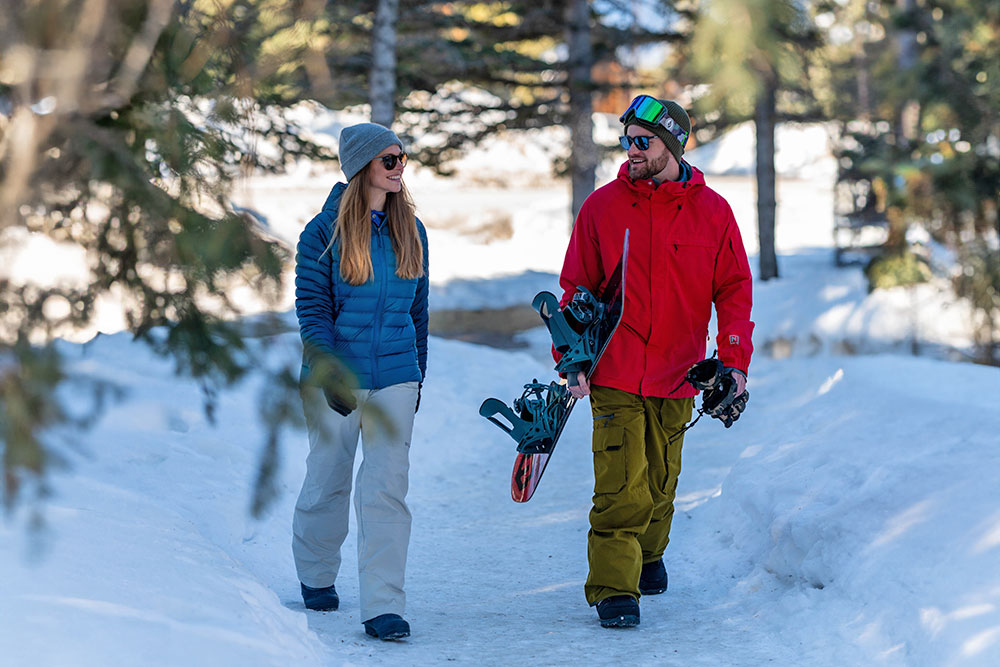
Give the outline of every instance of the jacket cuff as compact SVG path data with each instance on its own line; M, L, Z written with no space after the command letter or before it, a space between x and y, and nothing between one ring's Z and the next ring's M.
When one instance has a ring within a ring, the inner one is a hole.
M730 354L720 354L720 359L725 367L741 371L746 377L748 374L749 360L749 355L728 353Z

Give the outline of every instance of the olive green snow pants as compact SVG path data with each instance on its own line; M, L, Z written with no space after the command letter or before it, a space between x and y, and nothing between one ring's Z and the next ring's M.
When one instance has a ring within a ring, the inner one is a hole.
M588 538L589 573L585 586L585 595L590 606L613 595L631 595L639 598L638 585L642 564L660 560L668 543L674 509L673 505L681 466L682 434L668 445L668 440L691 418L694 398L672 399L641 396L612 388L593 386L591 397L593 417L593 448L595 483Z

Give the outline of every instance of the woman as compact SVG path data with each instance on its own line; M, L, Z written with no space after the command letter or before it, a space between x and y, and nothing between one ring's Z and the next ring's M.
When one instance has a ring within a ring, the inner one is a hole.
M406 502L411 432L426 368L428 309L428 258L426 233L401 178L407 159L401 141L389 128L366 122L343 129L340 141L340 162L348 182L335 184L321 211L306 227L299 238L296 261L296 312L304 348L301 393L310 442L306 475L293 518L293 552L305 607L316 610L336 610L340 602L334 584L341 563L340 549L348 533L352 470L360 434L363 455L353 494L358 526L358 561L361 617L367 634L384 640L408 637L411 629L402 616L405 607L404 578L411 519Z

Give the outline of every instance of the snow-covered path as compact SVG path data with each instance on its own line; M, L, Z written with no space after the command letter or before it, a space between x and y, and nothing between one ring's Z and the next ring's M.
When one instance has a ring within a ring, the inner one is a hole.
M705 419L688 435L672 542L666 560L672 581L667 594L642 599L643 623L632 631L603 630L584 601L585 545L591 483L587 405L579 407L534 499L520 506L508 498L513 443L476 413L487 394L510 400L529 378L552 374L536 357L432 338L432 363L412 447L411 502L414 519L408 578L410 641L393 645L368 640L357 615L354 534L349 537L338 587L343 603L338 613L306 613L300 601L290 555L290 516L307 446L301 433L285 440L279 497L264 521L249 520L246 507L260 440L252 387L222 397L217 429L205 423L196 389L171 377L169 366L120 336L102 338L77 352L77 369L115 380L130 390L128 402L114 408L72 457L73 474L56 478L56 495L47 506L48 554L39 561L25 557L31 535L15 520L1 530L0 650L12 665L417 664L572 664L586 659L650 665L863 664L912 665L993 665L1000 656L1000 518L996 503L1000 418L988 389L1000 387L998 369L897 357L836 357L754 362L749 410L732 430ZM295 335L284 335L276 354L294 355Z
M751 641L753 630L727 621L729 580L714 582L695 576L705 565L694 542L678 553L672 587L667 595L644 599L642 625L634 631L610 632L599 627L581 592L586 573L586 534L592 479L590 467L589 415L585 404L576 412L536 497L524 506L513 503L508 494L513 445L500 431L476 415L482 396L467 382L455 382L455 378L493 375L488 386L515 392L530 376L548 377L552 371L527 356L437 340L432 348L438 369L424 387L432 410L421 418L413 447L411 506L415 516L408 585L414 636L407 646L386 648L401 661L416 664L470 663L501 664L524 660L534 664L566 664L605 657L626 664L719 665L720 655L730 654L730 664L759 664L773 658L790 664L797 652L772 642ZM346 636L357 635L360 627L348 604L341 613L323 615L309 624L338 656L352 661L372 654L370 642L360 642L356 656L339 642ZM729 460L739 455L734 442L713 452L691 477L691 489L714 489L721 483ZM679 543L694 529L695 510L679 514L677 534ZM346 563L342 596L349 599L356 594L352 561ZM292 588L292 600L284 600L290 607L301 608ZM706 642L716 646L709 656L705 650Z

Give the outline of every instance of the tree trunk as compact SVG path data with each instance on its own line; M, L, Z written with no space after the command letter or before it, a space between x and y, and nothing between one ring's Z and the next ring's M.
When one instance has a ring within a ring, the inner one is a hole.
M399 0L378 0L372 37L372 65L370 79L370 89L371 121L391 128L394 119L396 83L396 24Z
M895 111L895 140L893 148L895 162L905 162L917 137L920 113L920 103L913 98L900 101ZM903 20L902 27L898 28L896 36L897 52L897 66L900 73L910 72L918 64L917 32L913 24L912 14L916 11L915 0L896 0L896 6ZM905 251L907 246L906 237L909 224L901 207L890 203L898 200L895 179L887 179L888 192L887 199L891 205L887 208L888 236L885 247L889 253Z
M755 111L756 145L757 212L758 224L760 279L765 281L779 276L775 248L775 219L776 203L775 188L774 143L777 83L773 76L767 76L766 84L757 101Z
M571 151L570 164L572 188L572 215L574 221L587 196L594 190L597 161L597 152L593 138L592 86L591 73L593 59L590 24L590 9L588 0L573 0L569 7L568 33L569 57L568 67L570 102L569 120L571 135Z
M897 56L897 61L899 72L904 73L910 72L917 66L919 56L916 27L913 22L913 16L917 10L915 0L896 0L896 6L904 21L903 27L899 28L896 37L898 51ZM902 101L897 111L896 136L897 146L903 155L908 153L910 145L916 140L920 110L919 101L912 99Z

